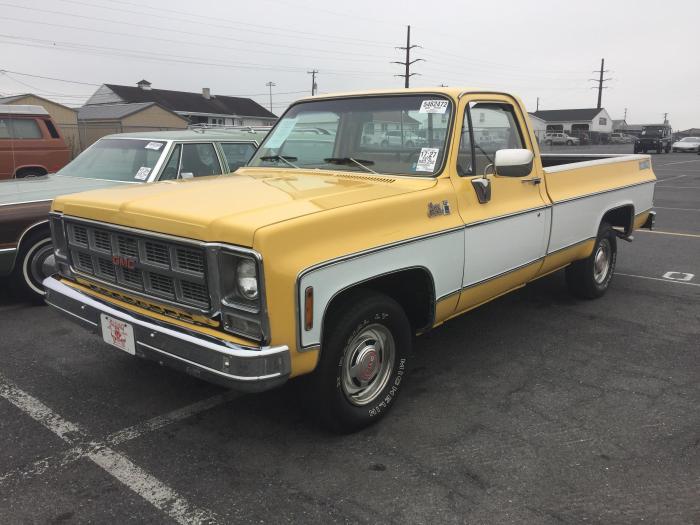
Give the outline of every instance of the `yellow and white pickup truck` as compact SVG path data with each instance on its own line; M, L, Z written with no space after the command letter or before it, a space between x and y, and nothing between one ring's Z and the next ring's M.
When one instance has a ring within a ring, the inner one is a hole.
M251 392L279 386L292 377L305 376L303 390L312 413L333 430L352 431L378 420L393 405L407 371L413 336L549 273L565 268L568 286L577 297L594 298L604 294L614 274L617 238L631 240L634 228L652 227L655 178L648 155L541 155L521 101L506 93L439 88L367 92L322 96L298 101L287 110L250 162L231 176L95 191L55 199L50 219L59 273L45 281L48 303L123 351L169 365L206 380Z

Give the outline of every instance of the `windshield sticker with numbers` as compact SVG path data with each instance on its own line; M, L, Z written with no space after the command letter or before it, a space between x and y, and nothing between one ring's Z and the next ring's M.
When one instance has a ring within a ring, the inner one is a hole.
M146 180L151 171L151 168L147 167L140 167L136 174L135 174L134 178L138 180Z
M163 143L159 142L148 142L145 147L145 149L160 150L160 149L163 145Z
M444 114L448 107L450 101L439 99L434 100L423 100L420 107L419 112L422 113L431 113Z
M433 171L437 161L440 149L438 148L422 148L420 152L418 160L416 164L415 170L423 172L431 172Z

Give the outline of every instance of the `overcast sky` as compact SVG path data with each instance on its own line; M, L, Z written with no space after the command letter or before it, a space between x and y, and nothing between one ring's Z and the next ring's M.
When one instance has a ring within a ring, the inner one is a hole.
M133 85L144 77L156 88L193 91L209 86L213 94L250 96L268 107L266 82L273 81L273 111L280 113L292 100L310 92L311 78L307 70L319 69L317 83L321 93L372 88L403 86L401 66L389 62L405 58L394 46L405 45L407 23L412 25L412 42L423 46L412 57L425 59L413 66L412 86L469 86L511 91L521 97L531 112L540 96L540 109L595 107L597 94L592 79L604 56L608 81L602 103L614 119L622 118L626 107L628 124L661 122L666 111L675 130L700 126L700 3L696 0L655 1L641 0L528 1L514 0L479 2L452 0L431 3L403 0L357 0L345 3L316 0L152 0L0 0L3 24L0 33L0 69L85 83L67 83L10 73L0 75L0 95L33 92L77 107L102 83Z

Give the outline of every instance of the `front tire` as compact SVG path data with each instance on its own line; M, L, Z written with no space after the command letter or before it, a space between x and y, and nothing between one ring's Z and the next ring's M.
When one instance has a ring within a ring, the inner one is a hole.
M347 433L356 431L376 422L384 416L394 403L405 375L412 342L410 324L401 306L393 299L383 294L365 290L351 292L336 310L330 313L324 328L320 358L316 369L305 381L304 388L305 406L313 411L310 415L325 427L334 432Z
M566 143L567 146L572 146L574 144L573 141L569 140Z
M616 264L617 249L616 242L616 234L609 224L602 223L599 230L594 249L591 255L585 259L576 261L566 268L565 272L567 285L570 291L574 296L585 299L593 299L601 297L607 290L613 277Z
M10 284L15 293L35 304L43 304L46 293L42 283L43 279L54 273L53 248L49 231L33 233L27 237L19 248L19 252L11 278Z

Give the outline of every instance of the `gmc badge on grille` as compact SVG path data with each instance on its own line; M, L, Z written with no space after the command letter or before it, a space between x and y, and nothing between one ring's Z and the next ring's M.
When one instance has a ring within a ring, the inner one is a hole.
M112 261L114 265L131 270L135 269L136 262L136 258L125 257L116 255L112 257Z

